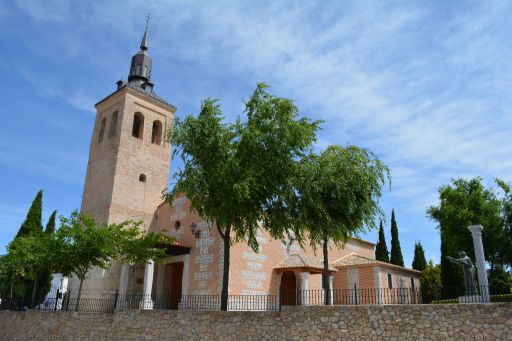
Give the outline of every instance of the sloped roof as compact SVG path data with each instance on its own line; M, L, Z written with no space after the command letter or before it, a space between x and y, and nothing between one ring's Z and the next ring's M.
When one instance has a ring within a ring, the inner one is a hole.
M420 273L420 271L403 267L396 265L361 256L355 253L350 254L345 256L338 259L332 263L332 266L338 268L356 266L360 266L371 265L392 268L399 270L411 272Z
M274 269L278 270L293 269L304 269L315 272L322 272L324 267L323 262L318 261L299 254L291 254L286 258L275 266L274 265ZM329 271L337 271L336 269L329 265Z
M128 84L124 85L127 87L143 94L152 98L162 103L175 109L176 111L176 107L175 107L170 103L165 100L159 96L154 92L142 88L133 84L128 83Z

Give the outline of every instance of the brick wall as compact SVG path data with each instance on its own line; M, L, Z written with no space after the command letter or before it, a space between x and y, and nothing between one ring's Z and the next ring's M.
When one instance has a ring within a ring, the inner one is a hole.
M0 340L116 340L155 340L159 339L188 340L311 340L325 339L336 340L342 339L353 340L417 339L422 340L512 340L512 303L499 304L432 305L346 306L324 307L286 307L280 312L160 311L123 311L112 314L31 311L27 312L0 312Z

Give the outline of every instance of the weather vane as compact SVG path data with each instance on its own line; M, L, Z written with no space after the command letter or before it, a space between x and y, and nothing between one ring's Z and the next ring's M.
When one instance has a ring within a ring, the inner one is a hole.
M146 31L149 27L149 23L150 17L149 11L146 16Z

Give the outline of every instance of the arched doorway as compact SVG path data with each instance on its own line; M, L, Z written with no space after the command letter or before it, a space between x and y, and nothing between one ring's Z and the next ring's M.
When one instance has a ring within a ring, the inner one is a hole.
M296 297L296 279L295 274L291 271L286 271L282 273L280 289L281 289L282 305L296 305L297 302Z

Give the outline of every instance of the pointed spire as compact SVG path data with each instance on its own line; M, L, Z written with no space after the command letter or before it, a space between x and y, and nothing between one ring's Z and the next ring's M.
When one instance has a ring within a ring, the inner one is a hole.
M147 32L149 27L149 22L150 18L149 11L146 17L146 25L145 32L143 38L141 42L140 48L141 50L146 51L148 48L147 36Z
M143 38L141 42L140 49L144 51L148 50L147 33L147 28L146 28Z

